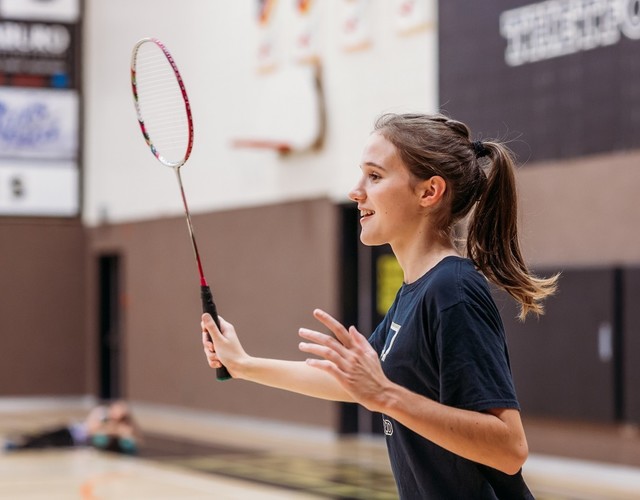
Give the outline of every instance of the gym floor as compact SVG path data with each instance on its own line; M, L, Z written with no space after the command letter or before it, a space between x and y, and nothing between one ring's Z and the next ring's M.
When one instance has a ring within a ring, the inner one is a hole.
M262 422L136 404L133 408L145 436L140 454L134 457L122 456L84 448L7 452L0 454L0 498L25 499L195 499L199 498L268 500L273 499L396 499L397 495L383 441L376 438L339 438L327 431L275 423ZM635 428L525 421L532 453L524 471L528 482L539 500L574 500L640 498L640 438ZM0 404L0 436L43 429L83 418L89 407L80 403L59 403L29 407Z

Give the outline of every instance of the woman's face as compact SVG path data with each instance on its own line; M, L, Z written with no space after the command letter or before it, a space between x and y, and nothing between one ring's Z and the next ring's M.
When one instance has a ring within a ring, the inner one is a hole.
M401 160L394 145L378 132L373 132L365 143L360 166L362 173L360 180L349 194L349 198L358 203L360 214L361 232L360 239L365 245L400 244L407 238L415 237L418 230L417 226L424 212L420 204L420 193L416 187L418 183Z

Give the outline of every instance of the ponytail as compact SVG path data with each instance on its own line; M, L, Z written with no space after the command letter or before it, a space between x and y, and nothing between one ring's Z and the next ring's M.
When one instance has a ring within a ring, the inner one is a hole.
M468 226L467 255L489 280L509 293L521 306L519 318L523 320L531 312L538 315L543 313L542 300L555 292L558 275L546 279L533 276L525 265L520 248L517 231L517 202L515 178L515 163L510 150L499 142L471 141L469 126L441 114L430 115L418 114L384 114L376 121L374 129L394 144L403 162L416 179L426 179L439 174L448 184L441 207L433 213L434 224L443 237L452 238L456 224L472 213Z
M479 199L469 222L467 238L467 255L489 280L509 293L521 306L519 317L523 321L530 312L539 315L543 313L542 300L556 291L558 275L548 278L539 278L530 273L525 264L520 248L517 226L517 200L513 158L511 152L499 143L486 141L482 143L492 164L488 174L485 188Z

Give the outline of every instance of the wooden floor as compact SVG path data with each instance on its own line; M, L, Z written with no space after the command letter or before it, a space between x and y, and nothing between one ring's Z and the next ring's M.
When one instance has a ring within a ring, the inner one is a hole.
M376 439L337 439L330 431L194 412L171 408L134 405L134 411L145 433L145 442L139 457L124 457L88 449L0 452L0 499L188 499L352 499L391 500L397 498L383 441ZM596 426L568 426L533 420L527 427L533 452L523 472L539 500L640 499L640 440L633 429ZM89 407L76 401L50 401L31 404L4 402L0 398L0 436L42 429L82 418Z

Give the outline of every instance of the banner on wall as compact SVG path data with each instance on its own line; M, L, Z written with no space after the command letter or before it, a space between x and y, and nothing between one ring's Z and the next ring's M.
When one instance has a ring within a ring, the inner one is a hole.
M76 65L76 53L79 35L79 29L77 25L14 20L0 20L0 86L32 87L78 88Z
M33 162L17 160L11 162L0 160L0 215L73 217L79 215L79 182L77 165L73 161L51 162Z
M258 71L265 72L272 70L276 65L277 61L277 32L275 23L277 0L257 0L257 33L258 37L257 44L257 67Z
M15 19L44 20L73 23L79 19L80 9L79 0L0 0L0 17Z
M435 22L435 0L396 0L395 5L395 23L397 32L404 35L415 33L434 26Z
M80 15L81 7L80 0L0 0L0 214L10 216L37 216L74 217L79 215L80 209L78 152L79 148L79 87Z
M369 0L342 0L341 4L342 10L340 25L341 39L341 46L346 51L354 51L363 50L371 46L370 20L369 20L371 8Z
M302 63L310 63L317 62L320 56L319 52L318 5L318 0L296 0L295 5L295 27L293 39L293 58L295 62Z
M24 158L54 160L67 159L76 159L78 151L78 101L77 92L70 90L26 89L0 87L0 158Z

